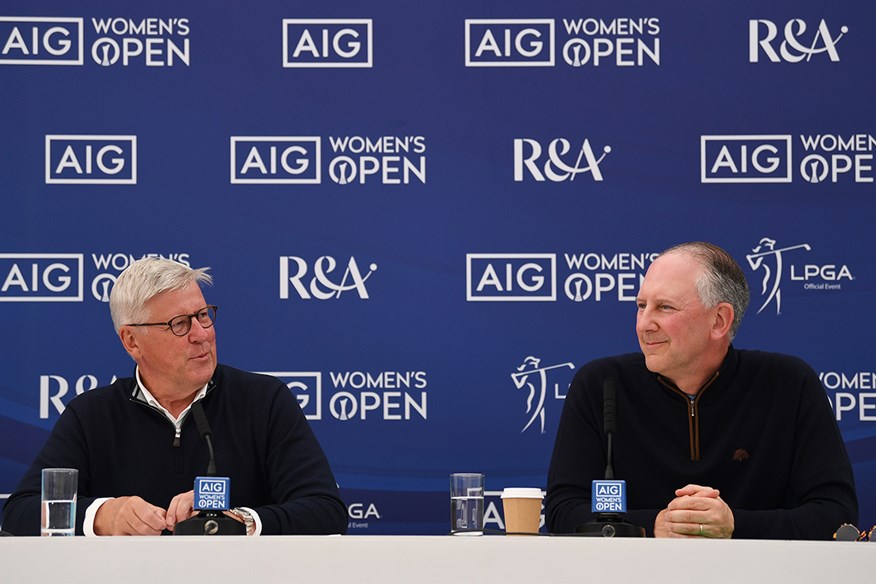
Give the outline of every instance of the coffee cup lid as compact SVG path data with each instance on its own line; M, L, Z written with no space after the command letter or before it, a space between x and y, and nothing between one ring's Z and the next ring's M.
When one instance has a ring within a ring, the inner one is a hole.
M533 498L542 499L543 495L540 488L505 488L502 493L501 498Z

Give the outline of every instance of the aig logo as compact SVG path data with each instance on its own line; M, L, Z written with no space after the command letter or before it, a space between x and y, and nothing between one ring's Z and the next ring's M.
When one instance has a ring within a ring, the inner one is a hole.
M466 255L467 301L471 302L482 301L556 301L556 254L491 254L471 253Z
M343 270L339 268L336 260L330 256L321 256L313 264L312 276L306 259L294 256L281 256L279 269L280 277L280 299L287 300L293 293L305 301L314 298L318 300L339 299L344 292L356 292L360 299L367 300L369 296L365 283L377 269L377 264L371 262L368 272L363 275L354 257L350 258Z
M783 40L777 43L778 27L773 21L760 19L749 20L749 62L758 63L761 52L773 63L783 62L798 63L804 60L809 63L813 56L824 53L833 62L841 61L836 46L848 30L848 26L842 26L834 37L823 18L815 29L809 29L805 21L798 19L789 20L783 27Z
M83 302L83 276L84 258L82 254L9 254L0 254L0 302Z
M261 374L273 376L283 381L293 394L308 420L322 420L322 372L286 372L260 372Z
M714 135L701 137L701 183L788 183L792 182L791 135Z
M312 136L295 136L257 137L231 137L231 184L317 184L321 182L320 160L321 156L321 138Z
M45 180L46 184L137 184L137 136L89 135L47 135L45 143L46 159Z
M283 68L369 68L373 66L372 19L283 19Z
M465 19L465 67L554 67L555 23L552 19Z
M39 17L10 17L0 16L0 65L83 65L83 18Z

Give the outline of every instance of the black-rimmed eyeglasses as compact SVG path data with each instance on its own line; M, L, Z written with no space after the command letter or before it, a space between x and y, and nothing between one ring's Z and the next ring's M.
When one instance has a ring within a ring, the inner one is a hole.
M176 336L185 336L191 329L192 323L192 319L197 319L198 322L204 329L212 327L215 321L218 307L214 305L209 305L192 314L175 316L167 322L130 324L124 325L137 327L146 326L166 326Z

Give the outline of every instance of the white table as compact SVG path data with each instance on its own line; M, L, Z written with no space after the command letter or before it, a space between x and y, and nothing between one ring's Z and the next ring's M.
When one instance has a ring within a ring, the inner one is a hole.
M876 543L824 542L615 539L561 537L350 536L298 537L174 537L58 538L0 538L0 583L142 583L158 584L207 582L240 584L278 582L339 583L408 583L493 582L502 584L563 582L746 583L860 583L876 581Z

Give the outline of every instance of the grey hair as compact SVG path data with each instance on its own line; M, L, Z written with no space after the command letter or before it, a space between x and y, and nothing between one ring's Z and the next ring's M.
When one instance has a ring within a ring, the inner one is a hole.
M204 284L212 284L212 276L206 273L209 267L194 269L175 261L158 257L147 257L133 262L119 276L111 291L109 304L114 327L117 334L123 325L142 322L149 317L145 303L163 291L182 291L193 283Z
M686 242L669 248L660 254L687 253L696 259L704 269L696 284L698 296L704 306L711 308L722 302L727 302L733 307L734 317L729 333L730 341L735 337L750 301L750 290L744 273L739 265L727 251L713 244L705 242Z

